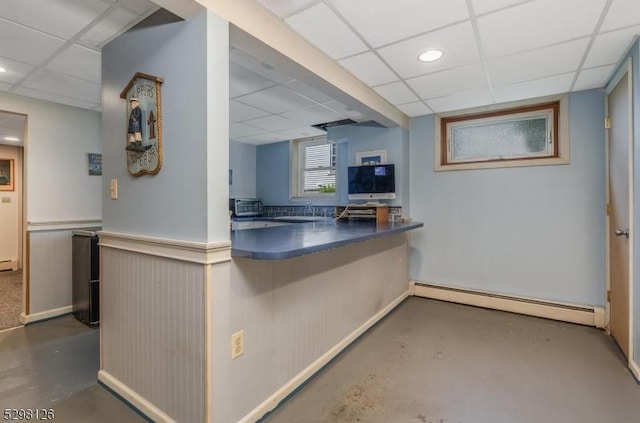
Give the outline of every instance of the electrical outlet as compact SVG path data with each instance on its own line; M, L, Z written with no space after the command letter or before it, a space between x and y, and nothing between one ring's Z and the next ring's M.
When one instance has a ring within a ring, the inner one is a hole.
M238 357L243 354L243 347L244 349L243 341L243 330L240 330L232 335L231 342L231 358L234 359Z

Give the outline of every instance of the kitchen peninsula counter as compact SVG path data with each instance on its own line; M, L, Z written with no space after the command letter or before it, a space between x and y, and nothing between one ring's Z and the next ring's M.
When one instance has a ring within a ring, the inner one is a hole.
M420 222L392 222L376 224L370 221L358 220L340 221L330 218L308 221L295 217L291 218L283 217L281 218L255 218L256 221L271 221L289 223L285 225L252 229L233 230L231 233L232 257L248 258L258 260L279 260L291 258L344 246L373 239L400 233L419 228L425 226Z

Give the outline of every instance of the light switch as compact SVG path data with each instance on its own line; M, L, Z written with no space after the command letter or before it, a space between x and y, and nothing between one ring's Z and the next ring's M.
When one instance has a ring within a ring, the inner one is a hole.
M118 199L118 180L116 179L111 179L110 184L110 193L111 199Z

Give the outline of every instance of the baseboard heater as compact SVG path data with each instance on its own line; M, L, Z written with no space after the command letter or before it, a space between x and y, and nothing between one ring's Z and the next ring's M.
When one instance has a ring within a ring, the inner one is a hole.
M0 271L17 270L17 261L9 260L4 260L0 261Z
M418 282L414 282L412 292L416 296L499 310L586 325L604 328L605 313L603 307L596 307L565 304L527 298L517 297L480 291L440 286Z

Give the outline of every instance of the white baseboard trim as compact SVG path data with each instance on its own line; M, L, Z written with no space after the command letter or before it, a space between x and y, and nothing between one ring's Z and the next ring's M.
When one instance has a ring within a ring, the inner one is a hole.
M460 289L415 282L414 295L421 297L457 303L539 317L591 326L604 327L604 308L599 307L572 305L518 297L514 297L466 289Z
M72 306L66 306L60 308L49 310L43 312L35 313L27 315L23 312L21 313L19 318L21 323L24 325L37 322L42 320L46 320L52 318L68 314L72 312Z
M382 310L376 314L320 357L297 375L257 407L241 419L238 423L250 423L255 422L274 409L285 399L307 380L311 377L334 358L361 335L396 307L409 296L409 292L407 291L394 300Z
M630 360L629 361L629 368L631 371L637 382L640 383L640 365L637 363L632 359Z
M7 260L3 261L0 261L0 271L10 270L13 271L18 270L18 265L16 260Z
M155 422L172 423L177 422L155 406L119 380L103 370L99 370L98 375L98 380L115 392L145 415Z
M594 325L596 328L603 329L606 327L606 312L604 307L594 307Z

